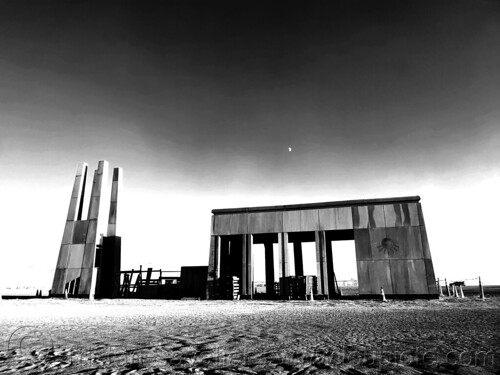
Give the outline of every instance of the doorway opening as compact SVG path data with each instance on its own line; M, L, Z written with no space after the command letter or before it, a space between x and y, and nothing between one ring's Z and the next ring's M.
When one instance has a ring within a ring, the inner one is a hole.
M339 297L359 296L357 267L354 234L354 230L334 230L326 232L327 252L327 258L331 259L334 276L335 289Z

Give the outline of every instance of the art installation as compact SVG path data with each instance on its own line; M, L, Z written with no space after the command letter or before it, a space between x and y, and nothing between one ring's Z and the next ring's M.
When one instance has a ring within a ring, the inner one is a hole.
M359 292L360 297L380 296L381 287L388 298L409 297L438 298L433 266L419 196L395 198L331 202L307 204L213 210L208 274L207 279L207 294L209 298L218 298L217 287L223 280L234 277L238 278L241 297L251 296L253 279L252 244L264 244L265 252L266 292L269 298L276 298L273 244L277 243L279 247L279 278L281 284L290 283L289 257L294 256L295 277L303 277L302 242L314 242L316 246L317 279L316 295L323 298L333 298L341 296L337 285L332 257L332 241L354 240L355 245ZM290 288L280 285L279 298L290 298ZM288 243L293 243L293 255L288 252Z
M70 295L76 297L92 298L97 297L112 297L118 292L119 284L121 241L121 237L116 236L117 230L117 203L122 181L122 169L114 167L109 205L109 213L107 223L104 215L107 207L108 161L99 161L98 168L94 171L92 187L87 217L82 217L88 166L85 162L78 165L62 239L51 291L51 296L59 296Z

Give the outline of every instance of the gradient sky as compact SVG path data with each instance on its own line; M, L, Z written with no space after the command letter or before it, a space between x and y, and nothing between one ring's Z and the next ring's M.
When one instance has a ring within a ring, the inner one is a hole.
M179 1L134 3L0 1L0 109L1 269L3 286L29 285L50 289L77 163L85 160L93 171L102 158L124 169L124 191L119 208L119 235L123 236L122 268L153 267L178 270L181 265L205 265L208 261L210 209L217 208L415 195L421 195L436 276L453 280L482 276L487 283L500 283L498 242L493 235L499 229L500 198L500 2L488 1L353 1L328 2L276 2L271 7L266 1L216 2Z

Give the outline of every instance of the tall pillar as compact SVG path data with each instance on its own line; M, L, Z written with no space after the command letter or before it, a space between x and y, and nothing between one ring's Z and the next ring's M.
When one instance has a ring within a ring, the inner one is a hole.
M52 295L63 295L67 281L69 257L75 252L74 239L74 231L75 223L81 219L82 210L84 198L85 184L88 166L87 163L79 163L77 169L72 190L70 201L58 258L51 291ZM74 276L79 277L81 272ZM79 251L83 252L80 245ZM83 228L79 231L83 232Z
M279 258L279 277L286 277L290 276L289 260L288 249L288 233L278 233Z
M108 163L103 160L98 162L98 167L94 173L87 219L82 221L83 205L87 172L88 167L86 163L80 163L78 166L69 206L64 232L52 288L52 295L64 295L65 289L72 289L72 294L82 297L93 298L96 292L97 274L95 264L96 246L100 239L100 235L106 231L106 222L103 218L103 211L101 207L102 194L106 187L108 167ZM109 217L116 222L116 210ZM116 209L117 198L117 189L113 201Z
M325 231L315 231L316 254L317 266L317 281L318 293L323 295L328 296L328 280L326 260L325 235Z
M122 178L123 172L122 168L113 168L113 175L111 193L109 215L107 233L108 237L112 236L116 236L117 230L116 226L117 224L117 208L118 196L120 191L122 187Z
M215 286L215 282L219 277L219 245L220 243L219 236L211 235L210 244L209 258L207 278L207 297L210 298L214 297L216 293Z
M220 277L222 278L230 275L230 267L229 238L226 236L221 236L220 238L221 242L220 247Z
M92 299L95 293L97 273L94 271L97 239L104 230L106 223L102 217L103 215L100 209L102 193L106 189L108 174L108 161L99 161L97 170L95 170L87 219L88 223L88 229L85 244L81 274L79 293Z
M337 290L336 286L333 262L332 246L332 242L326 235L326 265L327 269L326 274L327 274L329 298L332 298L337 295Z
M295 275L298 276L304 276L303 263L302 243L300 241L297 241L293 242L294 253L294 257Z
M247 262L246 261L247 267L246 273L247 275L247 291L248 295L253 295L253 264L252 243L252 235L250 234L246 234L248 235L245 235Z
M240 292L242 296L250 295L249 291L248 286L247 262L248 258L247 257L248 253L247 248L247 240L246 235L241 235L242 238L241 243L241 267L240 288Z
M265 263L266 285L266 293L268 298L275 296L274 284L275 280L274 269L274 264L273 241L267 241L264 243L265 251Z

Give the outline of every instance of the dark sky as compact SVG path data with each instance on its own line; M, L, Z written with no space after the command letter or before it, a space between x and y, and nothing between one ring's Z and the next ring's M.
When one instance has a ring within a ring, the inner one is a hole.
M264 197L263 203L287 203L419 194L427 186L469 185L490 175L499 176L500 146L500 2L493 1L350 1L286 2L250 1L213 2L173 1L154 2L0 1L0 166L5 187L36 186L41 189L70 184L77 161L88 161L92 169L100 158L124 168L129 189L160 198L164 194L175 194L182 201L184 192L216 196L213 206L245 206L251 196ZM240 200L227 201L223 197L236 192Z

